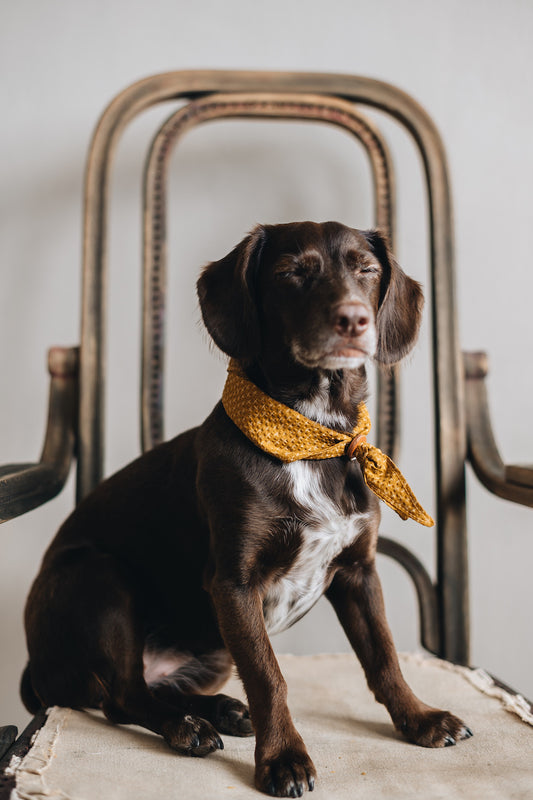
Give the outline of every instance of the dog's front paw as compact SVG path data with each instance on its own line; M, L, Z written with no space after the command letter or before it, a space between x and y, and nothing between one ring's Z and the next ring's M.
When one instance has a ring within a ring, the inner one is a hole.
M305 751L299 752L288 750L283 752L277 757L257 764L255 778L256 787L261 791L273 796L282 797L301 797L306 789L313 792L316 773L313 763Z
M458 741L470 738L473 734L464 722L449 712L436 709L429 709L418 714L410 715L394 724L398 730L411 742L424 747L444 747L455 745Z
M203 719L186 714L183 718L170 721L164 724L161 732L165 740L171 748L184 755L202 757L218 749L222 750L224 746L221 738L211 723Z
M252 736L254 732L250 717L249 711L246 705L240 701L225 695L219 695L214 720L215 726L220 733L236 736Z

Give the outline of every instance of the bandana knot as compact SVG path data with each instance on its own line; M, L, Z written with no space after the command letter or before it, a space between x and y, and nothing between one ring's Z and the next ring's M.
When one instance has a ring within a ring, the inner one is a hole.
M222 398L223 406L228 416L247 438L263 451L286 463L305 459L318 460L344 456L359 463L366 484L376 495L404 519L411 518L425 526L434 526L434 521L421 506L401 472L391 459L379 449L365 441L372 425L365 403L358 404L358 423L351 432L340 432L323 426L267 395L248 379L237 362L231 359Z

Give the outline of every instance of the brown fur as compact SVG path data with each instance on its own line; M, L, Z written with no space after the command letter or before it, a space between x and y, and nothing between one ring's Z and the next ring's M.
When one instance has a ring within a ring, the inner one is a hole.
M295 796L314 786L315 770L288 711L286 686L267 634L265 619L276 611L273 591L306 555L306 535L322 525L321 511L295 495L289 473L274 459L256 449L231 422L220 403L202 425L149 452L101 484L66 520L49 548L29 596L25 614L29 659L22 683L23 699L30 710L54 704L78 707L100 707L111 721L139 724L161 735L180 753L202 756L223 746L219 733L256 736L256 787L275 796ZM250 379L275 398L343 430L357 422L358 405L366 396L365 361L393 364L411 349L418 332L422 303L421 288L398 267L380 233L357 231L334 223L259 226L226 257L205 267L197 286L204 321L217 346L242 363ZM471 735L460 720L448 713L428 708L413 695L403 679L385 617L380 586L374 565L379 519L378 501L365 485L358 465L342 457L305 465L306 477L314 480L338 519L354 523L353 537L327 565L323 588L365 670L370 688L390 712L394 725L411 741L434 748ZM251 719L244 704L215 692L235 662L248 697ZM144 680L143 653L148 653L152 678Z

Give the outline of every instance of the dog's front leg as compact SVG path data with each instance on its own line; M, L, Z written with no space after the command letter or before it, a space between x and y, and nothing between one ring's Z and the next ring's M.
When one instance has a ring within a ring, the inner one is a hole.
M429 707L417 698L407 684L402 675L391 633L386 619L381 586L374 561L339 570L327 592L328 598L332 604L353 648L363 667L369 687L379 702L385 705L396 728L410 741L426 747L439 747L452 745L461 739L469 738L472 734L462 721L449 712Z
M294 726L287 704L287 688L269 640L264 623L261 599L257 590L237 585L231 580L215 579L211 587L211 591L222 635L239 671L248 699L252 721L256 736L256 762L255 783L258 789L271 795L292 797L301 796L306 788L313 789L316 772L302 739Z

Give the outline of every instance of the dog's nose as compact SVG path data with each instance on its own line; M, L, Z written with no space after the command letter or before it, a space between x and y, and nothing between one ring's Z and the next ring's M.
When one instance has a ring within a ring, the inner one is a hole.
M370 315L368 310L364 304L356 302L341 303L336 309L333 322L335 331L342 336L356 337L364 333L370 325Z

